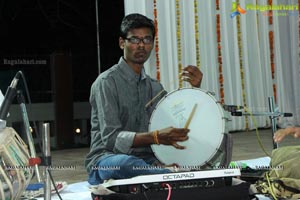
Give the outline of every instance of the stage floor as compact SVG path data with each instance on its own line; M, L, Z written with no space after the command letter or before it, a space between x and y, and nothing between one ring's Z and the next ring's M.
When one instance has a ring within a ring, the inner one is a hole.
M90 148L80 148L76 149L71 149L52 151L52 165L60 167L52 170L53 177L57 181L65 181L69 184L75 183L82 182L87 180L87 174L83 164L84 162L85 156L88 152ZM237 132L231 133L233 137L233 161L253 159L266 156L260 147L258 143L255 131L251 131L247 132ZM271 153L273 146L271 129L265 129L263 130L259 130L261 140L264 146L265 150L269 153ZM278 146L300 145L300 139L295 139L292 137L288 137L281 143ZM35 182L34 178L32 181Z

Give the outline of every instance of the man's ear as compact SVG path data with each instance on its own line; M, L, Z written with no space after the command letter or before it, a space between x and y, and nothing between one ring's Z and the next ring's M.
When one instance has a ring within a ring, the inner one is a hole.
M119 47L123 50L125 46L125 40L121 37L119 37Z

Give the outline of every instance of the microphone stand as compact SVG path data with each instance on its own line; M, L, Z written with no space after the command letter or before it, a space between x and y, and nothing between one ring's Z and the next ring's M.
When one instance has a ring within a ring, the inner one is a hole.
M26 109L24 97L21 91L17 91L17 99L19 104L21 108L22 115L24 124L24 126L26 133L29 146L30 152L32 158L36 158L36 153L35 148L33 144L33 140L32 135L30 132L30 126L27 111ZM35 164L34 166L36 173L37 179L40 184L41 180L41 179L39 171L38 164Z
M281 116L285 117L289 117L293 116L292 113L286 113L278 112L276 108L275 109L274 97L268 97L269 108L269 112L252 112L251 114L248 112L245 113L245 112L235 110L232 112L231 113L232 116L251 116L249 115L256 116L267 116L270 118L272 130L272 137L273 138L276 131L277 131L277 127L276 118L280 117ZM274 149L278 148L278 143L274 142L274 140L272 139L273 143L273 149Z

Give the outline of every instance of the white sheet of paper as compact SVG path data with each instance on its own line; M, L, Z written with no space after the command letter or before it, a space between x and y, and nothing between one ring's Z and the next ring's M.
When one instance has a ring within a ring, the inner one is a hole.
M243 164L245 164L249 167L253 169L260 169L266 167L266 168L270 166L270 164L271 158L269 157L260 157L260 158L245 160L233 161L237 166L242 167L243 167Z

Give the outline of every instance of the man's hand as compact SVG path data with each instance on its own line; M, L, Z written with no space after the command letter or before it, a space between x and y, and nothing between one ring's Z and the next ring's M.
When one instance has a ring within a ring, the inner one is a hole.
M286 127L288 128L277 130L279 131L276 131L273 138L275 142L280 142L286 137L284 136L290 135L292 135L296 138L300 137L300 127Z
M203 74L199 69L199 68L195 66L189 65L183 69L182 76L183 80L189 82L193 87L197 87L200 88L203 76Z
M161 130L159 130L158 139L158 140L160 144L168 145L171 145L178 149L185 149L185 147L178 144L177 143L177 142L186 141L188 138L187 133L188 135L189 129L181 128L177 128L169 127Z

